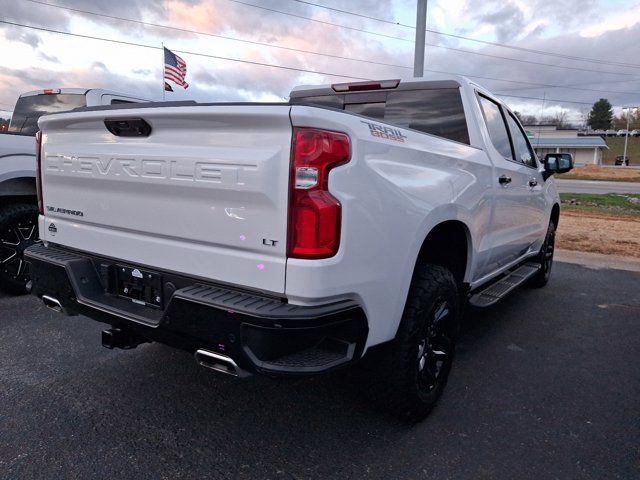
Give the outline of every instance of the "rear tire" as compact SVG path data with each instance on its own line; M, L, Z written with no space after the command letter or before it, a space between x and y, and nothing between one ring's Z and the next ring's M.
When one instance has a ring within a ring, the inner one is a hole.
M443 267L432 265L423 265L418 267L411 285L404 313L395 339L371 355L367 362L372 398L381 409L407 420L416 421L425 417L434 407L441 396L448 379L455 351L455 338L459 327L460 303L457 285L452 273Z
M24 249L39 241L38 230L38 210L36 206L31 204L14 204L0 209L0 289L11 294L27 294L27 284L30 279L28 267L23 258Z
M530 281L529 285L534 288L542 288L548 283L553 265L553 260L555 248L555 240L556 228L554 222L550 221L543 245L538 257L538 261L541 265L540 271L534 275Z

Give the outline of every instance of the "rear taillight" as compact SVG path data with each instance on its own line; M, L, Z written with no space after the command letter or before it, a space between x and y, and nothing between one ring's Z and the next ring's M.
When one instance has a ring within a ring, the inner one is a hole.
M348 162L350 157L350 145L349 138L346 134L317 129L295 127L293 131L292 159L291 164L288 239L288 256L295 258L317 259L330 257L336 254L340 239L341 206L339 201L328 192L328 174L332 168Z
M41 160L41 143L42 135L40 131L38 131L35 138L36 140L36 177L37 199L39 212L42 216L44 213L44 206L42 192L42 183Z

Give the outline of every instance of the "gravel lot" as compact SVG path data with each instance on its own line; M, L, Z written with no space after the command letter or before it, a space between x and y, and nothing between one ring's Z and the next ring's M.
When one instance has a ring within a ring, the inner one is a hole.
M200 369L189 355L153 343L131 351L109 351L99 346L101 325L82 317L67 318L44 309L34 297L0 297L0 479L57 478L222 478L299 479L303 478L566 479L640 479L640 273L588 268L557 262L551 283L544 290L521 290L496 308L469 314L462 332L456 363L442 402L429 418L417 425L407 425L373 411L361 393L355 369L317 378L284 381L255 377L242 381Z
M604 214L564 209L557 233L556 244L558 248L587 252L591 252L640 258L640 217L624 216L617 216L613 214Z

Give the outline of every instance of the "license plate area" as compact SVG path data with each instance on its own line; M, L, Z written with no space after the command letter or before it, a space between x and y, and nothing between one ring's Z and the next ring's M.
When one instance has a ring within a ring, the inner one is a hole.
M163 309L162 279L161 275L157 273L133 267L118 265L116 268L116 284L118 296L130 300L134 303L154 308Z

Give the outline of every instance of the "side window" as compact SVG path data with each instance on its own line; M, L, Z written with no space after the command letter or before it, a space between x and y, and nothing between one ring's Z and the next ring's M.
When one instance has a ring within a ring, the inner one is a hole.
M507 116L507 120L511 132L515 154L515 159L528 166L533 168L537 168L537 165L534 154L522 130L510 112Z
M507 130L499 105L483 96L478 96L479 100L491 140L497 151L505 158L509 160L513 158L509 136Z

